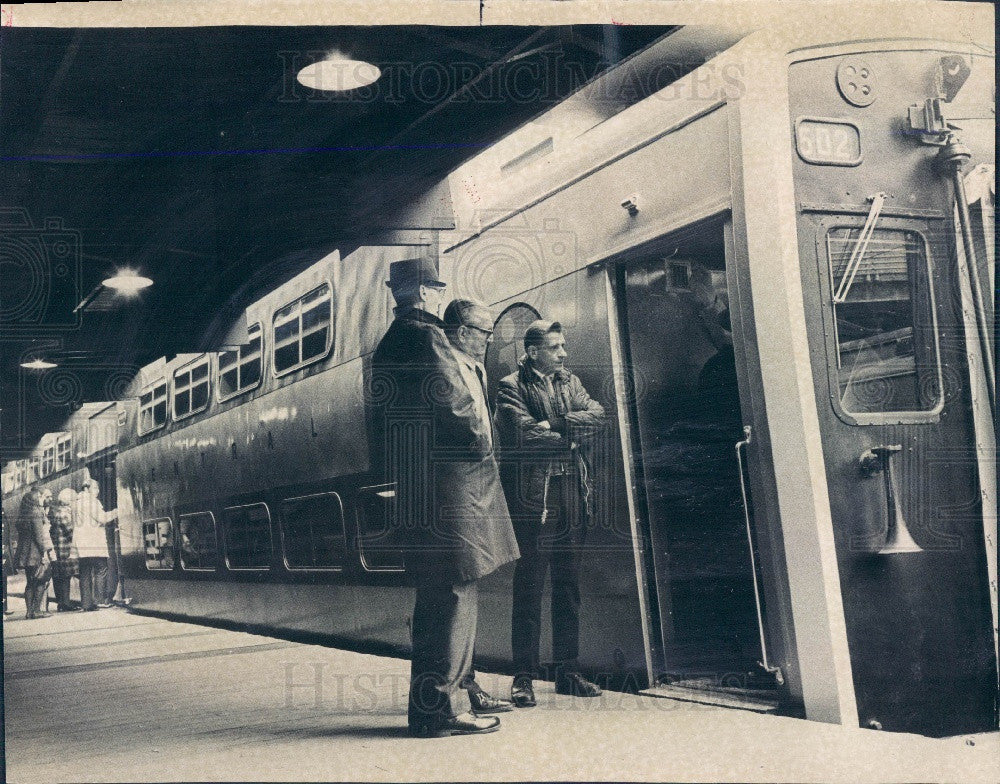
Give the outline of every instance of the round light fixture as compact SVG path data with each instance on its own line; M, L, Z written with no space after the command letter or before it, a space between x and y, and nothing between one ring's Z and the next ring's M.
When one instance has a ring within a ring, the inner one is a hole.
M353 90L374 83L381 75L381 70L375 65L367 62L338 57L332 57L304 67L297 75L298 81L305 86L319 91L334 92Z
M132 272L122 271L102 281L103 286L125 293L132 293L151 286L153 282L150 278L142 276Z
M38 358L29 361L20 363L20 367L32 370L45 370L57 367L58 364Z

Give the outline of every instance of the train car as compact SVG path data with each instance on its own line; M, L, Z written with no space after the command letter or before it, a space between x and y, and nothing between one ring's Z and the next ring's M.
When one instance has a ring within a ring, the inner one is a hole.
M16 552L17 532L15 522L20 512L21 501L26 493L34 486L47 488L55 498L66 487L79 491L85 478L96 482L99 500L105 510L115 509L117 505L116 459L118 450L119 417L130 404L126 401L86 402L67 417L60 431L46 434L38 443L28 457L12 461L6 465L3 474L3 533L11 548L10 553ZM117 552L110 565L110 579L117 583L119 574Z
M540 315L564 323L572 368L613 419L596 461L599 510L585 549L580 663L594 677L666 693L732 690L823 721L940 735L997 728L996 497L993 456L992 291L991 191L965 188L965 172L990 173L995 161L992 38L942 24L940 9L932 19L865 28L755 32L734 41L709 28L684 28L636 56L666 62L701 55L704 64L631 104L601 111L600 90L621 88L630 60L455 170L441 190L448 224L336 251L248 307L242 345L223 352L175 357L142 369L119 434L118 495L126 576L135 608L405 652L411 601L399 552L381 543L394 494L374 473L367 425L371 354L391 319L387 264L418 255L435 260L452 296L472 296L493 306L498 319L486 362L491 386L514 368L525 326ZM483 580L477 656L494 667L509 663L511 567Z

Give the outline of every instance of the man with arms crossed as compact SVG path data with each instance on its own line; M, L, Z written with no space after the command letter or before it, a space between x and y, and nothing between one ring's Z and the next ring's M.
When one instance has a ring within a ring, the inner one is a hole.
M517 371L500 381L496 418L505 468L507 498L513 514L521 556L513 576L512 647L515 672L511 695L518 708L536 705L532 682L539 674L541 601L546 572L551 567L552 595L551 599L552 643L557 693L586 697L600 696L601 690L578 671L580 595L579 570L587 525L593 512L593 485L587 448L605 424L604 408L590 397L577 376L565 368L565 340L560 323L537 319L528 326L523 339L526 353Z

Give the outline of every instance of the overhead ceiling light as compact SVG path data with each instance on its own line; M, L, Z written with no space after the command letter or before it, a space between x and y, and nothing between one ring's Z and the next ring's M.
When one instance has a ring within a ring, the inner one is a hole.
M38 358L29 361L20 363L20 367L32 370L45 370L57 367L58 364Z
M121 270L117 274L102 281L102 285L123 293L133 293L148 287L152 285L153 281L149 278L128 270Z
M375 65L364 61L354 60L338 55L332 55L326 59L312 64L300 70L297 76L298 81L305 86L320 91L333 92L353 90L374 83L381 75L381 70Z

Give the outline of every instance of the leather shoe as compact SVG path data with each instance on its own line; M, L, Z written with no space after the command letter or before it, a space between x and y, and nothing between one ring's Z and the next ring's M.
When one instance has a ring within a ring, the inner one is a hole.
M52 614L43 610L42 612L37 612L32 615L26 617L29 619L38 619L51 618Z
M494 716L480 718L468 712L450 718L431 723L409 725L409 734L414 737L437 738L458 735L484 734L497 731L500 727L500 720Z
M599 697L602 693L600 687L586 679L582 674L575 672L570 672L559 677L556 682L556 691L558 694L569 695L580 697Z
M512 711L514 707L514 703L506 699L495 697L483 690L478 685L468 691L469 699L473 713L477 715L491 714Z
M534 707L537 703L530 678L515 678L512 684L511 691L511 697L514 705L519 708L523 708Z

